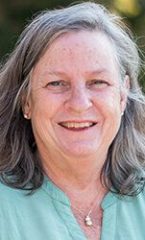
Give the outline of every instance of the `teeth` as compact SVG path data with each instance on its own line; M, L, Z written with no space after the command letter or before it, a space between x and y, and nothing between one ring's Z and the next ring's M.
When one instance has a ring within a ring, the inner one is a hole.
M60 124L63 126L69 128L83 128L92 126L94 124L91 122L80 123L74 122L65 122Z

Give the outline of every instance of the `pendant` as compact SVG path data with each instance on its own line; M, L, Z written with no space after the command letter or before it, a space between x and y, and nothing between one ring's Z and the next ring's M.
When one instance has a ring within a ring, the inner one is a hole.
M84 220L86 226L92 226L93 224L92 220L91 220L90 216L87 215Z

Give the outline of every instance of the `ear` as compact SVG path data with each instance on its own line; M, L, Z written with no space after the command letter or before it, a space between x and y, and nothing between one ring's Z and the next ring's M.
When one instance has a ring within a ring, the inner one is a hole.
M22 101L22 107L24 118L29 119L31 119L31 107L32 103L31 105L31 99L30 94L29 96L25 97L27 96L23 96Z
M130 87L130 80L128 75L125 75L125 77L123 83L121 87L121 97L120 101L121 113L123 114L125 110L127 103L128 95Z

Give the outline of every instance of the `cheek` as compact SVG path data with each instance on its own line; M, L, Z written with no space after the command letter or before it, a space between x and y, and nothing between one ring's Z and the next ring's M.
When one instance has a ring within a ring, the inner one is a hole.
M35 116L40 117L40 119L42 119L47 118L47 119L51 118L57 113L60 108L61 102L59 98L60 97L54 96L49 95L51 94L41 94L33 99L32 110L32 114L35 119Z
M95 105L98 106L99 110L104 114L109 116L109 115L111 116L116 115L117 118L118 113L120 116L121 110L121 101L120 94L116 92L112 92L106 91L107 92L103 91L105 92L98 94L97 95L95 98Z
M58 121L59 117L64 115L64 113L62 109L63 101L59 98L60 97L47 95L45 93L44 97L35 98L35 101L33 101L32 115L31 119L33 131L36 139L39 140L41 139L42 143L44 141L46 141L47 143L48 139L53 139L54 135L54 130Z
M31 120L33 132L37 143L40 145L44 142L46 142L51 138L53 126L53 116L54 114L53 107L48 108L50 107L45 103L44 103L39 106L38 102L37 105L36 103L32 112L32 115Z
M107 95L106 95L102 98L101 98L99 102L99 106L97 106L98 112L100 114L101 118L100 122L102 127L102 131L103 141L108 143L110 145L116 135L120 127L121 119L121 113L120 100L120 96L115 94L109 94Z

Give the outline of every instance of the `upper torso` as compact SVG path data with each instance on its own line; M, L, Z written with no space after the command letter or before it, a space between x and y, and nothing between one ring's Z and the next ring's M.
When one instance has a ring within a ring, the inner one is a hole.
M1 184L0 185L0 240L28 240L32 239L39 240L86 240L87 238L80 227L71 210L69 201L66 195L51 182L47 179L45 179L43 186L31 195L26 195L26 191L12 189ZM145 240L145 194L141 193L136 197L128 197L121 199L109 192L104 199L102 204L103 212L103 218L101 234L101 240Z

